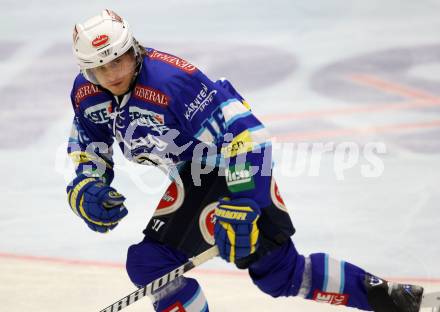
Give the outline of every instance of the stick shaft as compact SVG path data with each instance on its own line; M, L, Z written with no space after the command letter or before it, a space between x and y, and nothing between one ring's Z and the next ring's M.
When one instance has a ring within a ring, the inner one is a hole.
M146 296L148 296L154 301L153 293L166 285L170 282L197 266L198 266L213 258L219 254L217 246L210 247L211 248L192 258L187 262L179 267L159 278L153 281L147 285L135 291L116 302L104 309L99 312L114 312L119 311L131 304Z

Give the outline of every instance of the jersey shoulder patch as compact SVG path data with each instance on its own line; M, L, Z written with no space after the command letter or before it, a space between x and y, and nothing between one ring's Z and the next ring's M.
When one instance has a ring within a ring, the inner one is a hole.
M87 81L82 75L78 75L75 81L71 96L72 103L75 110L76 114L89 120L95 124L102 124L107 123L110 119L110 114L112 110L112 97L98 86Z
M105 101L111 101L112 97L108 94L101 88L99 86L92 83L85 79L82 74L78 74L75 79L72 90L71 96L73 105L75 110L79 109L80 105L84 102L90 99L97 97L96 101L92 100L92 104L101 103Z
M76 87L73 96L75 108L79 108L80 105L82 101L83 101L87 98L98 94L103 92L98 86L93 84L89 82L86 82Z
M150 60L157 61L170 65L187 73L188 74L192 74L198 71L197 67L185 60L176 56L163 52L153 49L148 49L148 57Z

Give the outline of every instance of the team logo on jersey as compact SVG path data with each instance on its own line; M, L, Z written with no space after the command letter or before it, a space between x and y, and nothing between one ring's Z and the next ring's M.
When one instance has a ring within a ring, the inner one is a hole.
M74 99L76 108L78 108L81 102L86 98L102 92L97 86L91 83L87 83L85 84L80 86L76 92L75 93Z
M254 189L255 185L250 166L248 162L244 164L237 164L226 169L226 180L227 186L230 191L234 193L236 192L240 192Z
M109 36L104 34L96 37L92 42L92 46L96 48L98 48L105 44L109 41Z
M187 73L191 74L198 70L195 66L184 60L175 56L154 50L151 54L149 54L150 59L162 61L182 70Z
M140 164L149 164L156 165L163 164L167 164L170 162L166 159L166 151L169 144L163 140L156 136L149 133L145 136L132 139L125 138L123 134L120 130L115 130L115 137L118 142L124 146L123 151L125 156L130 160Z
M282 198L278 188L277 184L273 178L272 177L271 184L271 197L272 201L276 207L283 211L288 212L288 211Z
M84 110L84 117L96 124L100 124L107 123L110 119L111 105L111 101L107 101L107 102L102 103L89 107L88 108Z
M160 216L168 214L174 212L180 208L184 200L184 190L183 186L173 181L167 189L161 200L158 205L154 213L154 216Z
M214 97L217 92L217 90L213 90L209 92L208 88L205 84L201 83L202 88L190 104L185 104L186 110L184 114L185 118L189 121L191 121L195 115L199 112L203 112L205 108L213 102Z
M173 163L172 159L161 157L158 155L152 153L146 152L142 152L136 151L136 153L132 153L135 155L131 155L130 160L136 163L146 165L158 166L162 165L165 166L169 166L173 164Z
M347 305L349 297L349 295L347 294L342 294L326 292L316 290L313 296L313 300L324 303L326 303L334 305Z
M152 111L139 108L140 107L130 106L129 110L130 120L135 121L138 126L145 126L150 128L154 131L161 135L165 132L169 130L169 126L165 126L165 120L164 115Z
M155 149L156 152L164 152L168 145L169 144L155 136L148 133L145 137L140 137L136 139L133 139L130 141L131 145L131 150L133 151L136 149L140 147L145 147L151 150Z
M123 150L125 157L134 162L143 164L164 165L168 165L178 161L178 156L188 149L188 148L194 141L190 141L183 145L179 146L175 143L175 138L181 134L177 129L171 129L164 134L165 135L158 136L148 133L144 136L137 136L134 131L130 126L125 135L117 128L115 132L115 137ZM137 137L133 139L132 137Z
M215 244L214 232L215 218L215 210L218 204L218 202L214 202L205 207L202 211L199 218L199 224L200 230L204 239L208 244L213 245Z
M143 101L145 101L165 108L167 107L170 101L170 97L158 90L145 86L140 85L136 85L134 89L134 97Z

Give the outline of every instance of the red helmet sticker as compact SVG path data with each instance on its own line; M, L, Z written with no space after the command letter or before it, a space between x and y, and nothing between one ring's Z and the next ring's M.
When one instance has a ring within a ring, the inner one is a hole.
M215 218L215 208L217 207L218 203L219 202L214 202L205 207L202 211L199 218L199 226L203 237L208 244L213 245L215 244L214 232Z
M282 198L277 185L274 179L272 177L271 186L271 195L272 201L276 207L280 209L281 210L288 212L288 211Z
M182 186L173 181L168 188L159 203L153 215L156 216L160 216L168 214L173 212L180 208L183 202L184 198L184 190Z
M97 48L107 43L110 37L104 34L96 37L92 42L93 47L95 47Z

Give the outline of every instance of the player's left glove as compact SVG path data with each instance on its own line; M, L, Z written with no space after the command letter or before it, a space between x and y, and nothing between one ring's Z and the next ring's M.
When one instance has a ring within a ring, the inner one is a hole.
M215 212L216 221L214 234L216 243L219 249L220 256L227 261L234 263L239 267L240 259L244 259L255 252L258 246L259 230L257 226L257 221L261 213L259 206L255 201L247 198L233 199L224 198L220 200Z

